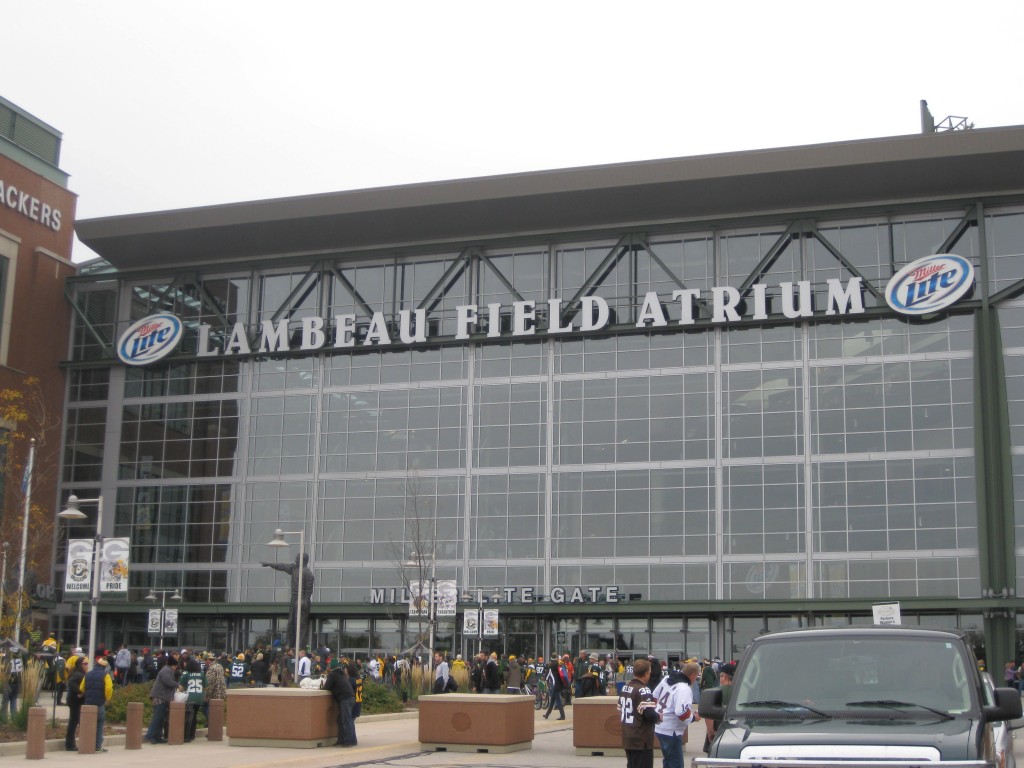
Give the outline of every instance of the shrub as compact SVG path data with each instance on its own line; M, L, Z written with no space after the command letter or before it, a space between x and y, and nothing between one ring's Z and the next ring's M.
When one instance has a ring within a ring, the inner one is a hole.
M404 711L404 707L398 695L393 691L382 685L367 680L363 686L363 698L361 714L376 714L400 712Z
M34 659L29 659L24 663L21 675L21 689L18 701L18 707L11 719L11 723L19 730L27 730L29 713L29 708L35 706L42 681L44 670L44 664Z
M137 701L143 703L143 722L148 723L152 716L152 705L150 699L150 691L152 687L152 682L140 684L131 684L123 686L114 685L113 696L107 704L105 718L107 722L125 723L127 719L127 707L129 702Z
M466 667L457 669L451 670L450 674L456 681L458 685L458 692L463 693L467 693L471 692L469 671Z

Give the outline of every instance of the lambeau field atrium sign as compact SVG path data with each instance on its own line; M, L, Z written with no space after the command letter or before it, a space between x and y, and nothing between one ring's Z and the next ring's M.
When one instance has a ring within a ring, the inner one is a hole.
M302 317L299 329L292 329L289 319L263 321L253 330L243 322L234 323L221 346L213 342L214 329L208 324L199 324L196 357L204 358L304 351L313 353L323 349L340 350L399 344L414 345L432 342L425 309L399 310L397 320L379 311L357 329L356 314L338 314L330 318L315 316ZM592 295L579 298L578 307L569 307L561 299L461 305L455 308L455 329L454 340L510 338L597 332L609 327L613 313L604 297ZM733 286L674 290L669 298L652 291L644 295L635 323L636 328L661 328L696 325L702 311L713 326L767 320L775 307L767 283L752 284L744 296ZM970 294L974 281L973 267L966 259L948 253L921 258L903 267L890 281L885 292L887 304L901 314L917 316L936 313ZM862 278L854 277L846 281L827 279L825 307L816 309L811 281L783 282L777 286L781 316L796 321L817 316L855 316L865 313ZM173 314L158 314L136 321L120 338L116 352L123 363L134 366L150 364L172 353L184 335L184 324ZM670 309L677 309L678 320L670 320Z

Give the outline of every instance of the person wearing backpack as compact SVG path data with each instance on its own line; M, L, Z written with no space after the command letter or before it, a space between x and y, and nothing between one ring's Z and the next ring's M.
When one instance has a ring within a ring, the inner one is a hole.
M56 706L60 706L63 695L66 689L66 685L69 674L66 661L62 653L58 653L54 658L54 696Z
M432 692L435 694L442 694L448 692L448 688L451 677L448 663L440 652L434 652L435 677Z
M559 720L564 720L565 716L564 705L562 695L566 685L565 679L563 677L561 664L556 656L551 661L548 666L545 673L545 678L547 683L549 698L547 710L543 715L544 719L548 719L553 709L557 707L560 713Z

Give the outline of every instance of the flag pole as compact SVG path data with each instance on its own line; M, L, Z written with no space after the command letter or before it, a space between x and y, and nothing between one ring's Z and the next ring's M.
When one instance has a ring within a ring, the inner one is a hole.
M21 551L19 571L19 587L17 615L13 633L13 638L16 642L20 642L20 637L23 607L28 536L30 513L33 468L36 439L31 438L28 458L23 479L22 488L24 496L24 507Z

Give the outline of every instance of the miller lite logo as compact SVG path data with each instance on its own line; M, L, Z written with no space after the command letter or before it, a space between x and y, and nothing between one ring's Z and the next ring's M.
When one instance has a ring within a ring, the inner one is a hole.
M176 316L168 314L150 315L136 322L123 333L118 343L117 352L119 359L127 365L137 366L146 365L162 358L171 353L183 336L183 325Z
M974 283L974 268L966 258L952 254L938 254L916 260L906 265L893 276L886 287L885 298L890 307L901 314L919 316L935 313L952 305L972 290Z

